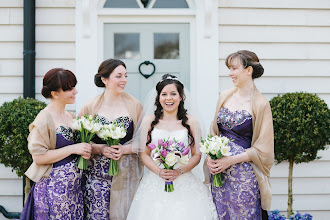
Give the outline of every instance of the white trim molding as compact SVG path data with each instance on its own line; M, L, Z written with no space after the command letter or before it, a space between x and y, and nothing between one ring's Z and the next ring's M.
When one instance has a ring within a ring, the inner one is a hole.
M219 61L218 50L217 0L207 0L203 1L195 0L186 0L190 8L188 9L155 9L149 8L125 9L103 8L105 0L92 1L90 0L83 0L89 2L89 7L90 34L88 38L83 34L87 24L84 19L84 6L82 1L76 1L76 70L78 81L77 88L79 92L77 96L76 111L79 111L83 104L88 100L100 93L95 87L93 80L99 64L103 61L103 29L105 23L188 23L190 26L190 68L191 72L190 83L191 93L194 99L199 103L201 111L207 127L213 116L219 90L218 86L219 82L218 65Z

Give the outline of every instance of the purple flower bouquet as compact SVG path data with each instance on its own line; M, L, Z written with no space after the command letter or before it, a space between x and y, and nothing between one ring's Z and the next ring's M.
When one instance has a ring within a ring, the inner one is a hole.
M151 151L151 157L158 166L163 165L165 169L168 169L173 170L174 166L179 163L182 166L187 164L189 160L188 153L189 155L190 148L185 146L183 142L179 142L174 139L175 140L164 139L160 139L159 138L158 143L157 147L154 143L150 143L148 146ZM165 191L168 192L173 192L174 190L173 182L165 182Z

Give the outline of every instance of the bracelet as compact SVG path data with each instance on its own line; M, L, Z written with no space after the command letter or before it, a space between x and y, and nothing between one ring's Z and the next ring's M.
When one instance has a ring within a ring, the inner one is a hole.
M178 170L179 170L182 176L183 172L181 168L179 166Z

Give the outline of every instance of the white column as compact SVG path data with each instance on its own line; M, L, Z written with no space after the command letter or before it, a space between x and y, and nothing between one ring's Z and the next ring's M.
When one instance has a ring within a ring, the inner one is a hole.
M192 95L196 97L200 112L201 112L204 120L203 122L208 132L210 124L213 118L219 91L219 59L218 50L219 46L218 39L218 9L217 0L208 0L200 1L196 0L196 40L197 44L196 53L196 65L197 73L193 83L197 88Z
M97 23L98 13L98 1L94 0L77 0L76 3L76 46L76 74L78 82L77 87L78 92L76 100L76 112L78 113L83 104L97 95L98 91L94 83L94 76L97 72L98 66L98 50L97 52L98 44L98 28Z

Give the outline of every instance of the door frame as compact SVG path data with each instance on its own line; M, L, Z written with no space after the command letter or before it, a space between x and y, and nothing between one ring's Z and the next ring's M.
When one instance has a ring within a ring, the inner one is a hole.
M104 39L103 27L105 23L185 23L190 25L190 91L193 101L199 104L200 111L207 128L209 123L213 118L214 111L219 91L219 85L218 24L218 7L217 0L188 0L191 8L187 9L116 9L102 8L106 0L80 0L76 2L76 73L78 81L77 88L79 92L76 100L76 111L78 112L84 103L102 92L104 89L96 89L93 78L97 71L99 65L104 59L103 45Z

